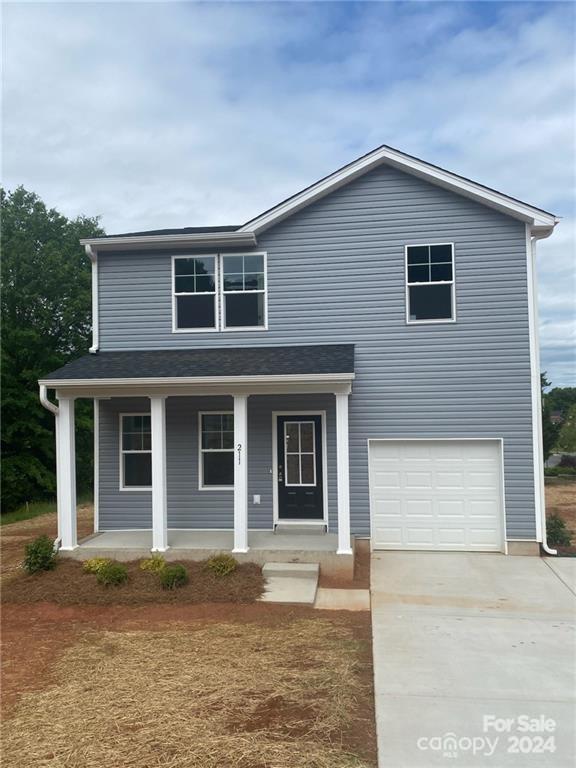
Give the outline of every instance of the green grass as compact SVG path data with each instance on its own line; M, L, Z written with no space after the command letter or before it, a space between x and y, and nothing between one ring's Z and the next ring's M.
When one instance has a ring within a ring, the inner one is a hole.
M0 517L0 526L22 521L51 513L56 513L57 509L55 500L46 500L44 501L32 502L8 513L3 513ZM85 495L78 498L78 505L89 503L93 500L91 495Z

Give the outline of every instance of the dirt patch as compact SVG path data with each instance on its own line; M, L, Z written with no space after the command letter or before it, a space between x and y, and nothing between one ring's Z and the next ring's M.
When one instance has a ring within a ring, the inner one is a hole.
M60 557L55 570L28 575L21 571L14 577L4 583L2 591L2 603L26 603L47 602L63 605L122 604L163 603L252 602L260 597L264 590L264 581L260 566L250 563L241 564L231 574L221 577L216 576L206 569L203 562L179 561L188 570L189 582L178 589L163 590L156 574L140 569L140 561L125 562L128 572L128 582L118 586L104 586L98 583L95 575L85 571L82 562Z
M4 607L6 675L2 692L6 695L3 744L5 761L16 768L32 768L65 764L71 768L123 765L127 768L235 766L241 768L358 768L376 765L369 615L312 611L291 606L251 605L176 605L67 607L41 604L29 606L9 605Z
M555 547L560 553L565 555L576 556L576 479L552 478L547 478L545 486L546 504L546 510L547 514L557 514L563 519L572 538L572 544L568 547Z
M37 517L3 526L0 530L0 552L1 556L0 575L2 582L19 572L21 563L24 557L24 551L25 545L41 535L46 535L53 539L57 537L57 519L56 514L51 513ZM94 532L94 512L92 504L86 504L78 507L77 519L78 537L83 538Z

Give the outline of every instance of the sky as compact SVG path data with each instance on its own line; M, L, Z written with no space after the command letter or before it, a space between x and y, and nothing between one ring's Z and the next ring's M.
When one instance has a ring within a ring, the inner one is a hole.
M576 5L566 2L386 2L71 3L21 2L3 4L3 185L10 190L21 184L67 215L99 215L107 233L159 228L242 223L374 147L385 143L557 214L562 219L552 238L538 243L541 366L555 386L575 386L576 310L576 95Z

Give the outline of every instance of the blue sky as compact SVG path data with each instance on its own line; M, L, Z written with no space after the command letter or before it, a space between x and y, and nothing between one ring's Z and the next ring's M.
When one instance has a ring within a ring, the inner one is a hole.
M108 233L160 227L242 222L383 142L563 216L554 236L538 245L541 363L555 385L576 385L575 252L575 6L571 3L538 2L284 3L20 3L4 4L4 156L2 181L10 189L21 183L67 214L99 214Z

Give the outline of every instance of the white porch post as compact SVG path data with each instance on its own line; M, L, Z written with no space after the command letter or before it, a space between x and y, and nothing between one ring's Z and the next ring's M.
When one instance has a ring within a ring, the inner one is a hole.
M348 394L335 394L336 402L336 427L337 449L337 486L338 540L337 554L352 554L350 532L349 472L349 441L348 418Z
M248 551L247 484L248 477L247 426L247 395L234 395L234 543L233 552L244 553Z
M56 452L57 474L57 502L58 534L61 550L74 550L77 546L76 493L75 436L75 398L59 397L59 409L56 418Z
M166 431L165 408L165 397L150 397L151 411L152 472L152 551L163 552L168 548L167 523L167 496L166 473Z

